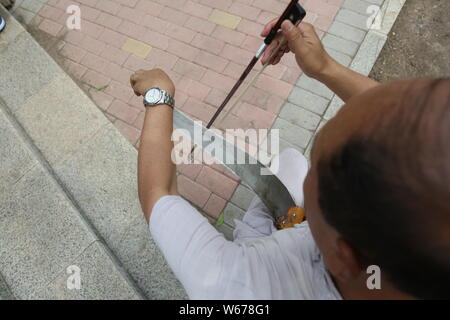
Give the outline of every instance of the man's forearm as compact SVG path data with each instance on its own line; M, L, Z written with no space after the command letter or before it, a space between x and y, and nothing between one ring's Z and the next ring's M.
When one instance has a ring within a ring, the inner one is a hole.
M378 83L341 65L328 54L313 26L307 23L303 23L296 27L289 20L285 20L282 25L282 31L289 44L289 48L295 55L298 64L305 74L318 80L326 85L335 93L345 101L348 101L350 98L378 85ZM275 21L275 20L266 26L263 35L269 32ZM271 51L269 46L263 58L263 62L267 61ZM272 45L272 50L274 49L274 45Z
M144 125L142 132L139 150L138 176L139 190L139 196L147 221L149 221L151 210L158 199L163 196L169 194L173 195L176 194L176 168L171 159L171 155L173 148L173 143L171 140L173 129L173 112L172 108L166 105L159 105L159 106L147 108Z
M330 62L329 67L325 68L321 74L317 75L316 79L326 85L345 102L346 102L352 97L376 86L380 84L379 83L350 69L345 67L334 60L330 58Z

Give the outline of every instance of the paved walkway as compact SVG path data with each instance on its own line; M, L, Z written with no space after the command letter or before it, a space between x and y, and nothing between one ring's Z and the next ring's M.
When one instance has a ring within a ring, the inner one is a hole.
M0 83L0 298L35 299L181 299L187 296L151 238L141 210L137 192L136 160L137 152L90 99L8 12L0 5L0 15L7 19L7 27L0 35L0 64L2 68ZM79 289L72 288L77 278L81 281Z
M114 125L102 115L101 100L97 100L97 107L53 60L60 62L65 68L92 97L108 96L107 90L114 79L100 89L82 80L88 72L95 72L104 77L109 69L103 70L104 74L84 66L84 74L78 77L69 66L81 66L88 49L79 64L62 53L84 50L73 44L72 51L63 51L72 37L90 38L84 32L58 35L50 34L52 21L40 15L51 7L56 8L62 1L23 1L18 2L16 16L29 25L37 43L9 13L0 6L0 14L7 19L8 27L0 36L0 63L2 70L0 85L0 161L5 169L0 174L0 231L0 292L0 299L20 298L73 299L111 299L148 298L153 299L184 298L185 294L149 235L141 212L136 189L136 150L115 127L121 121L107 113L113 102L121 98L115 97L105 112ZM362 14L369 3L356 0L346 0L329 29L324 35L325 46L335 57L355 70L364 74L369 73L405 0L387 0L383 6L383 20L378 29L364 30L367 17ZM293 146L307 154L313 136L320 126L338 110L343 103L324 87L301 75L276 115L273 127L281 128L282 144ZM203 208L227 201L225 184L211 182L226 178L239 187L224 208L225 222L220 228L226 235L230 235L234 217L240 217L253 196L252 192L229 176L220 166L206 167L181 167L180 182L188 181L190 185L184 186L183 193L194 202L198 196L192 185L207 191ZM67 273L69 267L78 267L82 287L78 290L69 290L67 279L73 277ZM98 6L101 1L85 1ZM52 55L54 60L43 50L42 46ZM245 118L238 114L236 122Z
M15 12L17 18L54 41L49 50L71 76L85 89L100 108L131 143L137 147L144 116L142 101L134 96L129 85L129 77L135 70L159 67L167 71L177 84L176 106L194 118L208 121L262 41L258 36L265 24L282 12L289 0L76 0L19 0ZM305 152L318 128L340 107L339 100L332 101L334 96L328 89L301 74L292 55L287 55L278 66L268 68L248 94L241 105L225 126L229 128L281 128L282 147L294 147ZM366 35L367 7L373 4L381 5L384 0L300 0L308 12L307 21L315 25L330 53L343 64L350 65ZM225 210L229 212L229 222L244 211L252 193L239 183L238 178L227 172L223 166L179 166L180 193L212 217L216 217ZM82 15L82 28L78 31L68 30L65 25L68 16L65 11L70 4L79 4Z

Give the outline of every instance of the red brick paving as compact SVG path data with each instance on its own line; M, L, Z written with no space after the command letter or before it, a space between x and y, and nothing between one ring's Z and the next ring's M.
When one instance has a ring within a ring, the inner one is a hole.
M277 16L285 7L288 0L108 0L49 0L32 22L45 32L61 40L58 44L64 67L78 81L100 108L133 145L138 146L144 111L142 99L134 96L128 81L131 74L138 69L163 68L172 78L177 85L176 106L196 119L208 121L257 49L261 41L259 36L264 24ZM267 128L271 126L282 106L300 75L293 56L284 57L281 64L267 69L246 96L244 102L226 122L226 127L254 128ZM238 179L221 165L208 166L180 166L178 180L181 194L215 218L221 212L238 185ZM308 12L307 21L314 24L321 34L328 29L344 0L300 0ZM236 28L232 29L213 23L208 19L215 8L242 18ZM82 30L70 31L64 26L67 18L65 11L70 4L79 4L82 12ZM137 56L123 49L128 38L152 47L146 56Z

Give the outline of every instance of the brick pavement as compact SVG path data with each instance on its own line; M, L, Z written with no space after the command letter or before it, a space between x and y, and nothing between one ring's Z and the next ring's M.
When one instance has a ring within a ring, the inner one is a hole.
M129 85L129 77L136 69L162 68L172 77L177 87L176 99L178 108L196 119L208 121L261 43L259 35L265 23L276 17L285 7L288 0L79 0L18 0L15 15L28 25L58 40L55 45L60 61L66 70L91 97L98 106L134 146L138 147L144 112L141 99L134 96ZM282 147L290 146L305 151L318 127L326 121L322 118L334 96L327 89L301 74L292 55L288 55L276 66L267 69L226 124L227 128L281 128ZM381 4L384 0L300 0L308 12L306 21L313 23L320 33L329 52L342 63L349 65L367 31L361 23L367 18L361 10L371 4ZM237 178L220 165L199 166L180 166L178 180L181 194L215 218L227 207L232 214L242 211L251 194L242 188ZM65 11L70 4L79 4L82 14L82 30L68 30L65 25L68 16ZM226 204L233 197L232 204Z

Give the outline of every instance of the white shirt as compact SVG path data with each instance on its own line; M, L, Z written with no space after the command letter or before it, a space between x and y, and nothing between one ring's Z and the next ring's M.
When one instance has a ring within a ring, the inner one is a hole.
M312 237L308 224L304 223L295 228L274 232L270 219L263 218L269 216L264 210L262 205L254 201L243 222L238 222L235 236L239 240L232 242L227 240L194 208L185 200L177 196L166 196L159 200L154 207L150 220L150 231L173 271L182 284L191 299L342 299L325 267L320 253ZM259 216L259 219L248 219L252 216Z

